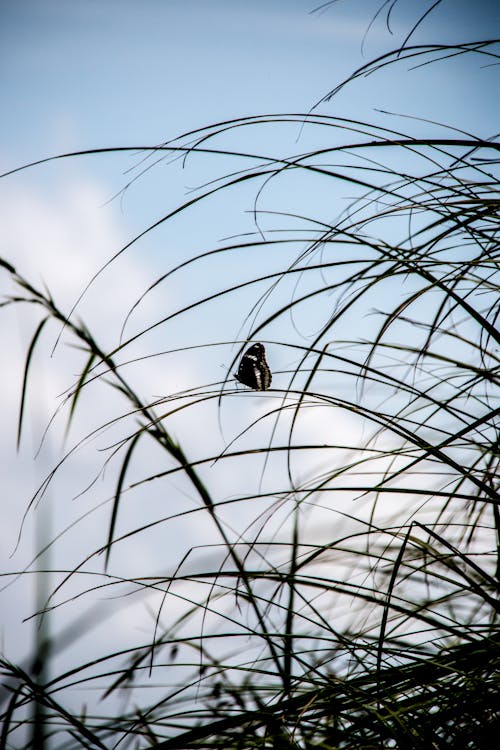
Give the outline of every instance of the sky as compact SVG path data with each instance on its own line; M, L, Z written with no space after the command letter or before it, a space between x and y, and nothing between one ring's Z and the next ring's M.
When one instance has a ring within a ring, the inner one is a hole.
M304 0L242 1L148 0L0 1L0 174L60 153L121 146L134 147L129 153L91 155L43 164L4 176L0 181L1 255L35 283L45 283L67 311L95 272L125 244L175 206L193 196L193 189L234 168L234 160L190 156L186 163L164 159L139 177L124 194L119 191L149 163L140 149L174 139L190 131L235 118L274 113L307 113L335 86L371 58L396 47L416 19L414 2L400 2L392 15L391 34L380 16L360 44L379 3L342 1L315 11L318 5ZM54 505L58 512L46 512L43 529L29 512L16 554L10 558L31 495L63 451L63 420L49 436L36 460L32 459L61 393L72 384L80 363L75 353L61 347L49 357L58 331L54 326L42 342L28 406L28 424L20 453L16 452L15 433L24 355L35 325L33 315L3 310L2 345L5 356L0 399L4 428L0 438L3 515L0 567L7 572L23 569L43 535L56 534L86 512L92 513L65 537L68 541L51 561L77 564L89 549L87 540L106 524L107 514L94 509L112 493L113 477L105 476L94 495L72 500L95 474L95 445L83 445L72 468L63 471L38 509ZM499 112L498 96L493 96L495 71L478 59L464 58L414 70L405 62L350 85L316 110L325 115L358 119L401 130L411 127L424 136L454 125L484 138L494 135ZM254 188L242 186L223 199L217 196L143 238L100 275L76 311L98 331L104 346L115 347L129 306L172 263L213 247L225 237L257 230L252 216ZM246 338L245 314L252 303L252 290L199 314L188 314L177 324L151 333L129 347L129 357L182 346ZM229 346L154 359L130 375L151 398L224 377L236 349ZM225 259L186 271L173 286L159 288L133 313L125 331L130 335L186 303L186 299L215 291L239 273L242 261ZM489 38L500 23L500 9L495 2L444 1L414 34L413 43ZM330 134L298 123L282 127L260 126L228 133L209 143L271 156L295 154L328 142ZM7 653L20 658L29 651L32 623L20 624L34 609L34 595L28 575L0 593L4 601L3 642ZM275 208L305 204L327 216L332 196L312 190L304 194L292 181L281 194L270 184L260 205ZM116 403L96 392L69 442L95 427ZM194 456L207 449L199 418L173 421L179 435L187 435ZM206 537L202 520L179 521L172 552L180 554L186 538L199 543ZM122 529L156 516L162 499L160 490L152 489L151 508L132 506ZM226 412L227 434L233 435L264 411L262 403L251 400L240 421ZM249 480L234 467L215 481L219 492L236 493ZM162 544L161 534L137 549L152 568ZM274 363L284 370L296 361L293 352L274 350ZM295 322L300 335L309 336L318 323L313 317ZM126 621L130 628L145 628L143 607ZM344 417L343 431L353 442L358 438L357 425ZM320 414L302 426L304 436L316 434ZM117 558L124 569L134 570L128 550ZM156 465L154 456L143 455L142 473ZM246 268L263 261L257 251L243 261ZM271 332L276 341L286 341L288 333L278 326ZM225 436L212 437L219 450L224 446ZM12 288L1 278L1 293ZM272 226L270 218L262 215L263 225ZM178 492L188 492L179 480Z

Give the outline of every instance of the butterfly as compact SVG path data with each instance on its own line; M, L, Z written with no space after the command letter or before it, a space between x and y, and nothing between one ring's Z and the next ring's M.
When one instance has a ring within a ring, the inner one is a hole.
M265 347L260 343L256 343L249 347L242 357L238 369L237 373L234 373L234 377L241 383L259 391L267 390L270 386L272 378L271 372L265 357Z

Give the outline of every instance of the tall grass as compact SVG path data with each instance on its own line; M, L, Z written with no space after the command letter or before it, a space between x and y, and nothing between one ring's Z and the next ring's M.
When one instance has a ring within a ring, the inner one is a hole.
M419 121L407 120L408 133L313 112L308 114L270 115L220 123L145 151L140 173L168 158L231 160L232 166L127 244L115 257L171 221L220 195L223 202L247 184L254 192L253 231L171 262L131 306L118 343L110 350L77 317L78 310L66 310L6 261L1 264L16 288L3 305L30 305L38 315L26 356L18 432L21 440L35 356L50 325L60 338L58 346L75 345L82 354L80 372L58 408L74 426L97 387L120 395L109 415L75 440L28 505L31 513L80 448L99 442L104 468L114 473L114 493L105 506L107 522L80 561L56 572L57 582L37 616L47 619L83 601L80 619L66 635L70 647L92 621L95 597L117 597L125 606L138 597L151 611L151 628L128 648L108 646L43 680L43 671L1 660L6 691L1 746L77 747L468 748L492 747L500 725L498 702L500 549L498 406L499 363L498 292L498 142L435 125L433 137L417 137ZM197 355L197 382L191 387L157 398L142 395L141 372L159 352L149 348L149 336L160 327L173 331L189 315L200 321L191 340L168 351L169 368L191 347ZM209 275L212 265L223 283L134 330L132 321L148 297L182 285L183 273ZM244 393L231 374L248 340L265 342L273 370L273 387L264 394ZM322 143L290 156L271 157L231 146L270 125L277 131L302 128L302 143ZM237 298L245 331L230 354L231 338L207 338L201 322L220 306L233 316ZM412 47L408 44L355 73L354 77L417 54L423 62L453 51L450 46ZM223 378L208 382L203 364L210 352L223 350L229 359ZM197 529L173 561L167 549L190 521ZM454 46L454 50L496 55L492 40ZM119 525L135 497L144 509L145 520L134 516L128 527ZM142 557L157 532L164 541L149 568ZM89 709L73 710L76 689L95 695ZM192 429L204 432L198 444Z

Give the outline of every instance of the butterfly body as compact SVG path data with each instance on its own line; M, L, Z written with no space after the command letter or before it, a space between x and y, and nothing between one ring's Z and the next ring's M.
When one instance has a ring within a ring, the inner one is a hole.
M265 353L265 348L261 343L256 343L249 347L243 355L240 362L237 373L234 373L234 377L242 384L259 391L267 390L270 386L272 378L271 372L266 360Z

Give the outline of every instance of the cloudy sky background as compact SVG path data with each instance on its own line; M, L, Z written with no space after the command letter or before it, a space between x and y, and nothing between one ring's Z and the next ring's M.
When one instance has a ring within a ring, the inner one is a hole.
M403 2L393 12L391 37L381 17L371 28L361 50L361 39L380 2L341 2L314 14L315 4L301 0L230 2L95 0L68 3L61 0L0 2L0 173L48 156L87 149L119 146L150 147L212 123L256 114L306 112L348 74L372 57L396 47L416 19L413 1ZM235 167L229 159L210 163L194 156L186 163L161 161L119 197L112 200L137 172L144 154L137 152L88 156L48 163L4 177L0 182L1 255L36 284L45 283L63 309L68 310L91 277L119 248L191 194L190 190ZM43 430L59 401L57 396L72 385L82 363L77 354L62 346L49 356L59 329L53 325L41 341L29 398L25 438L20 452L16 454L15 433L24 355L36 321L31 312L3 310L1 323L3 359L0 404L3 427L0 437L2 516L0 567L5 573L24 569L40 545L40 534L51 537L110 497L114 484L113 472L98 482L96 491L74 500L96 473L96 444L84 445L67 470L63 469L38 510L46 509L42 530L29 513L15 556L11 556L30 497L61 455L64 420L58 422L33 462ZM406 63L351 85L318 111L328 115L356 118L404 130L408 123L375 110L383 110L459 126L477 136L490 137L498 120L498 98L494 93L494 71L481 67L485 61L464 59L410 71ZM105 347L116 347L126 311L150 283L176 261L215 246L224 237L255 230L252 214L254 189L243 189L198 207L133 246L97 280L77 310ZM252 290L205 314L188 315L176 325L154 331L128 350L128 358L182 346L185 341L200 344L245 337L244 316L252 301ZM237 349L226 346L182 355L153 358L130 375L150 399L223 377ZM167 291L157 290L131 318L127 332L132 334L188 301L230 283L234 270L229 260L187 272ZM492 35L483 18L500 23L496 3L443 2L416 33L413 43L487 38ZM28 575L1 592L2 645L10 659L22 658L30 649L32 622L21 624L35 609L35 593ZM277 130L267 126L226 136L225 145L269 155L299 153L329 137L294 125ZM75 565L91 550L103 542L110 502L69 532L49 562L53 567ZM166 544L160 528L138 546L117 551L115 561L122 575L136 574L154 567ZM95 389L86 401L75 432L70 432L67 448L104 420L118 402ZM116 628L100 627L100 648L130 628L150 637L151 615L142 603L116 615ZM173 561L188 544L207 542L205 518L196 515L173 524L168 549ZM148 506L130 504L119 530L155 519L165 503L164 490L148 486ZM211 434L214 454L251 419L263 413L265 404L248 398L239 422L225 411L227 435ZM208 452L201 412L173 425L188 440L191 456ZM249 477L227 463L222 474L211 474L212 487L223 497L243 490ZM327 210L331 196L314 194L299 197L304 205ZM275 350L273 366L284 370L296 363L295 353ZM268 193L266 207L293 204L293 185L280 196ZM324 420L319 411L304 421L301 434L314 436ZM344 416L341 429L346 442L358 440L357 426ZM144 452L138 477L158 467L158 457ZM314 317L298 324L305 337L316 327ZM61 609L59 628L71 621L75 610ZM181 480L176 480L175 493L191 493ZM427 136L437 128L421 122L420 133ZM286 335L278 328L273 332L277 341ZM258 252L245 262L259 263ZM2 293L11 289L2 276Z

